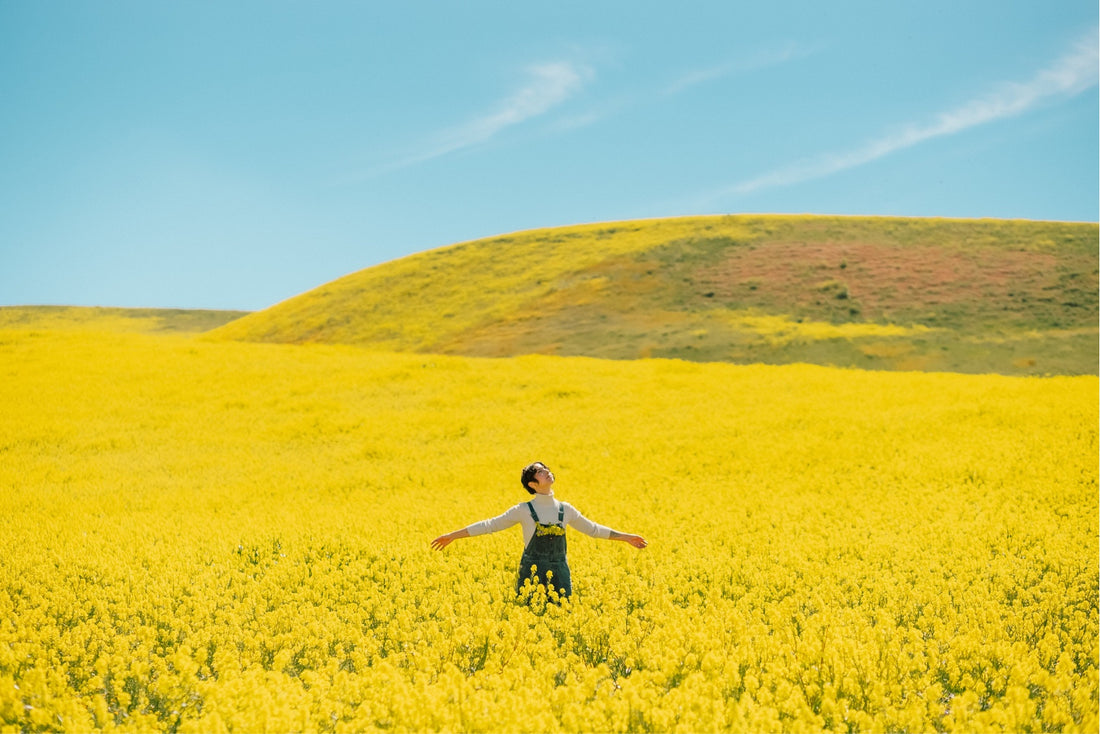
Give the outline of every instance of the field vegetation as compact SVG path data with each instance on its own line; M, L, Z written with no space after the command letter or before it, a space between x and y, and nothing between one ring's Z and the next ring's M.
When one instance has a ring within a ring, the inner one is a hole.
M399 353L343 345L243 343L121 325L114 317L69 328L6 320L0 331L0 731L457 731L619 732L726 731L1096 731L1098 686L1098 377L1043 378L645 360L632 361L538 355L495 359L413 353L465 329L485 328L480 319L458 311L455 332L432 333L428 319L379 318L374 339L409 348ZM518 529L430 551L430 539L527 498L517 484L520 466L537 458L556 469L558 494L596 521L646 536L648 550L571 535L574 599L565 606L517 603L510 593L521 544ZM889 344L940 325L857 321L809 313L799 328ZM543 298L600 291L593 272L610 255L576 263L575 283L547 266ZM465 304L508 311L528 297L521 276L501 272L515 299L504 304L458 282ZM359 274L363 293L416 291L416 267L398 278ZM716 299L729 298L728 257L701 256ZM763 334L785 315L736 315ZM645 264L644 248L623 247L613 256Z
M1013 374L1097 374L1100 350L1098 294L1098 228L1096 224L1016 221L793 216L724 216L620 222L536 230L453 245L362 270L215 330L217 338L271 342L360 344L388 350L501 357L535 353L624 359L667 357L704 362L784 364L802 362L873 369Z

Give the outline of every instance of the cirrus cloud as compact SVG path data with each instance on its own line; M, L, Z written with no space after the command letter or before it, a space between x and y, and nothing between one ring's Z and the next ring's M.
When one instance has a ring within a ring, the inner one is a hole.
M402 169L487 143L508 129L542 116L559 106L578 93L591 78L593 73L586 67L569 61L555 61L528 66L526 70L526 80L524 84L485 113L464 123L438 132L423 142L419 149L395 161L371 169L365 175L370 176Z
M1053 100L1075 96L1098 84L1098 29L1093 29L1048 67L1043 68L1028 80L1003 84L986 94L939 115L929 123L905 125L896 132L873 139L854 149L836 153L827 153L764 173L713 193L708 197L708 201L731 195L743 195L766 189L781 187L821 178L868 163L935 138L952 135L1002 119L1019 115Z

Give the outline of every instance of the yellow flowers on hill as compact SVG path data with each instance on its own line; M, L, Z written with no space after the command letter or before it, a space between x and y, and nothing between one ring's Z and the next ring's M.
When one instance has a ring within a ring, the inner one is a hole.
M0 342L0 731L390 731L687 732L710 731L1096 731L1098 724L1097 379L864 372L799 365L780 367L533 357L494 360L373 352L347 347L214 343L186 336L5 330ZM558 605L537 596L529 606L514 599L515 571L522 548L519 530L472 538L433 553L430 539L528 499L518 483L520 468L537 458L555 467L557 495L597 522L647 537L646 551L569 533L574 596Z
M739 364L814 364L869 369L1021 375L1095 375L1097 371L1097 225L1086 223L789 215L726 215L607 222L523 231L434 249L355 272L213 330L208 338L275 343L353 344L380 350L485 357L508 357L535 354L633 360L654 357Z
M603 281L588 275L585 271L610 257L632 255L664 242L696 235L701 226L715 227L722 236L748 236L751 230L734 218L714 219L713 224L700 225L696 217L593 224L521 232L423 252L354 273L224 326L215 332L218 338L257 341L347 343L399 350L430 350L453 335L502 318L508 320L534 297L545 297L580 284L583 290L596 292Z

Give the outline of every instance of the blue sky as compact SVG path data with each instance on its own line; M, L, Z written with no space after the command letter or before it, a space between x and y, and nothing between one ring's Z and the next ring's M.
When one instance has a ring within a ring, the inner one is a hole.
M258 310L356 270L423 250L518 230L590 222L697 214L798 213L1017 218L1095 222L1100 218L1097 17L1095 0L854 2L332 2L0 1L0 305L55 304Z

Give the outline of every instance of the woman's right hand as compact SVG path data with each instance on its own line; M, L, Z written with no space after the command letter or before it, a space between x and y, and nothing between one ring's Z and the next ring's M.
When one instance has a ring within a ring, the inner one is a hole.
M450 533L437 537L431 542L431 547L436 550L441 550L451 543L454 539Z
M462 529L443 535L432 541L431 547L437 550L441 550L453 541L458 539L470 537L467 527Z

